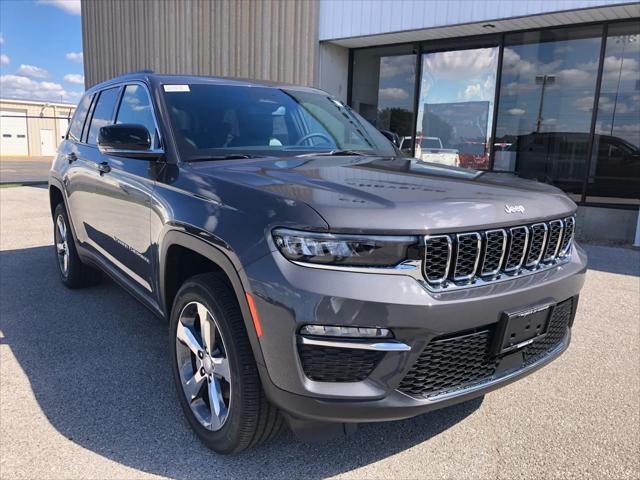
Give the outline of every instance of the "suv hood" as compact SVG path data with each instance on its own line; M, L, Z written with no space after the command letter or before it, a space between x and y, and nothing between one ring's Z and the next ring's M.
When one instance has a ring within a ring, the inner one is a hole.
M547 184L521 179L511 174L495 173L452 167L405 158L306 156L301 158L267 158L197 163L191 166L200 173L306 203L323 217L332 230L372 232L439 233L522 224L539 220L570 215L577 206L560 190ZM507 206L524 207L515 209L509 214Z

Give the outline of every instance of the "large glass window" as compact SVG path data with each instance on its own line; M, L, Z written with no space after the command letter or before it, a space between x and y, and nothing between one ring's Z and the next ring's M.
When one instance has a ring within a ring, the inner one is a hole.
M93 95L89 94L85 94L79 103L71 122L71 126L68 133L68 139L75 141L79 141L82 137L83 126L84 126L86 116L90 106Z
M580 198L585 180L591 122L598 68L602 26L584 28L551 30L511 34L505 37L500 94L496 130L496 144L501 146L494 154L494 169L499 170L515 171L522 176L553 183Z
M498 57L498 47L483 48L429 53L424 54L422 60L422 77L418 107L415 156L422 160L450 165L484 169L489 168L489 163L492 125Z
M93 112L91 123L87 139L87 143L94 145L96 144L99 131L101 127L111 124L114 114L115 106L120 88L105 89L101 92Z
M346 105L323 94L296 88L249 87L208 83L194 83L187 85L164 85L164 97L178 146L185 161L214 160L227 156L248 155L257 156L266 155L283 157L304 156L326 153L341 154L336 150L350 150L342 154L395 155L393 147L387 138Z
M358 50L354 52L353 69L353 85L351 97L351 105L366 119L380 130L390 132L396 139L396 143L404 151L410 154L413 125L416 55L412 53L411 47L401 46Z
M155 145L156 131L154 118L149 97L145 88L140 85L127 85L125 89L117 116L116 123L138 124L146 127L149 132L151 140L151 145Z
M638 23L613 25L609 27L603 66L600 94L598 103L591 162L588 174L587 193L587 201L594 202L619 203L622 196L625 203L631 202L638 204L640 195L640 35Z

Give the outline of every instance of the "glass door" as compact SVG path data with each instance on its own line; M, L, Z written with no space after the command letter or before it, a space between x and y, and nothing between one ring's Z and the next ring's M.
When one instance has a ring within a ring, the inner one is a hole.
M417 115L415 157L424 161L480 169L489 169L491 139L499 47L454 50L422 54L422 75Z

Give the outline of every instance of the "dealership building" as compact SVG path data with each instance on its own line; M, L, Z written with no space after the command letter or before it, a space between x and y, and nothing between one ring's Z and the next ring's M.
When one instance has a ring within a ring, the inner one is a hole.
M155 72L229 76L270 80L317 86L346 102L380 129L389 133L406 153L425 159L490 171L509 172L559 186L578 203L583 238L632 242L637 229L640 200L640 3L609 0L475 0L420 0L197 1L162 0L98 2L82 0L82 16L86 86L129 71L152 68Z
M6 99L0 98L0 156L53 156L59 144L66 133L70 119L76 109L74 104L33 100Z

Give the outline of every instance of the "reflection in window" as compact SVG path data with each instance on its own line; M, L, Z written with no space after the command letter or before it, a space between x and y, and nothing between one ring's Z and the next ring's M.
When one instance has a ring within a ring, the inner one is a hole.
M600 94L598 105L593 147L587 187L587 201L615 203L619 197L624 197L627 204L630 199L635 199L637 205L640 194L640 33L637 24L622 24L609 27L607 36Z
M366 119L380 130L390 132L396 144L406 153L411 154L411 138L413 127L413 115L415 72L416 55L411 52L411 48L403 46L358 50L354 52L353 75L352 107Z
M416 145L416 157L423 160L447 165L486 169L489 165L489 149L492 124L498 53L497 47L466 50L450 51L424 54L417 120Z
M499 106L496 133L495 170L515 171L524 176L555 184L569 192L580 194L583 187L591 121L599 59L601 26L576 29L551 30L507 35L505 39Z
M135 85L127 85L121 101L116 123L136 124L144 126L149 133L151 141L151 145L155 147L156 132L153 114L149 97L144 87Z

